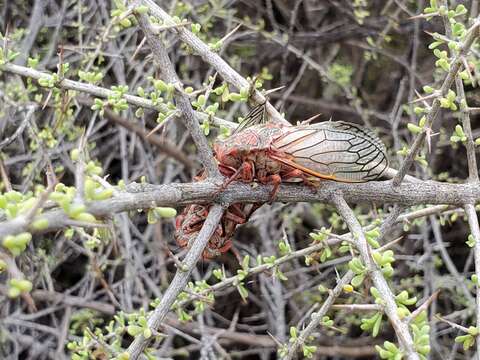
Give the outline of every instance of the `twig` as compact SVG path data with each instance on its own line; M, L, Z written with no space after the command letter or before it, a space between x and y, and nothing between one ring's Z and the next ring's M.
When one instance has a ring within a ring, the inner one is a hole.
M226 62L217 54L210 49L208 45L207 45L191 32L184 28L172 28L171 31L178 35L180 39L191 47L197 54L201 56L203 60L213 66L225 81L239 89L245 88L249 89L251 85L247 80L238 73ZM163 20L165 25L174 25L175 23L169 14L161 8L152 0L143 0L143 3L149 7L151 13L158 18ZM289 124L271 104L267 102L267 112L272 120L283 123L287 125ZM252 95L252 99L257 104L262 104L267 100L259 91L255 90Z
M394 329L400 344L403 349L408 360L416 360L420 358L414 348L413 339L407 324L400 320L397 311L397 307L394 295L391 290L382 273L375 264L371 256L371 251L360 224L356 218L354 213L344 199L339 195L334 195L332 200L339 213L354 236L356 243L356 249L360 252L360 256L370 275L375 286L381 295L385 303L385 313L389 319Z
M0 150L4 147L12 143L16 138L22 134L26 126L27 126L31 119L37 108L37 106L36 105L32 105L28 107L27 115L26 113L25 117L21 123L17 128L13 135L4 139L0 142Z
M207 140L200 127L188 96L182 91L176 91L174 95L177 104L177 108L181 111L185 125L189 131L198 149L200 159L207 172L210 177L219 177L220 173L213 157L212 151L208 144ZM162 75L166 82L182 87L181 82L169 58L163 43L161 39L156 35L146 15L136 15L137 19L146 37ZM176 31L183 31L177 28Z
M196 264L200 258L205 247L216 228L223 214L224 210L221 205L214 205L211 208L203 226L198 235L191 248L184 259L182 268L178 269L170 285L163 296L159 305L152 312L148 319L148 327L153 330L157 331L178 295L185 287ZM127 350L130 355L130 359L134 360L138 358L148 344L149 340L142 335L138 335L130 345Z
M189 169L193 168L193 163L179 147L168 139L163 137L152 135L149 136L143 127L133 122L128 120L105 107L104 112L105 118L110 121L123 127L139 136L144 140L154 145L161 151L185 165ZM93 105L93 101L85 98L80 98L79 102L89 107Z
M329 296L325 300L322 305L318 312L313 313L311 317L311 321L309 323L300 333L293 343L289 346L287 355L285 356L285 360L289 360L293 359L299 347L301 347L314 330L319 326L323 318L331 307L338 296L342 293L344 286L350 282L355 274L350 269L337 283L335 287L329 292Z
M407 323L409 323L413 320L430 306L431 303L436 300L441 290L437 290L421 305L416 309L408 316L403 320Z
M454 81L456 76L462 65L462 57L466 55L478 35L478 29L480 25L480 20L476 18L476 20L470 29L460 50L452 62L449 70L439 91L439 96L435 98L430 109L426 115L425 125L422 131L415 139L407 156L399 169L397 174L393 180L393 184L397 186L401 183L407 172L411 166L422 146L427 134L433 123L437 117L440 109L440 97L446 96Z
M358 184L341 183L325 181L320 183L317 192L313 193L310 189L299 185L281 185L276 200L280 202L328 202L331 196L340 192L344 193L346 201L357 202L371 202L379 204L396 202L404 205L433 204L463 205L465 202L476 203L480 202L480 187L473 184L452 184L429 181L415 184L404 183L394 189L390 182L373 182ZM220 203L266 202L270 200L271 186L259 185L253 188L249 184L234 183L218 195L218 185L206 181L191 183L178 183L159 185L133 183L128 185L125 191L119 191L119 195L107 200L91 202L87 206L87 211L98 218L108 217L113 214L132 210L147 209L158 206L173 206L177 207L195 203L210 203L215 196ZM24 231L37 232L23 216L19 216L11 220L0 223L0 238L10 234L17 234ZM39 215L33 219L42 218L48 219L48 226L42 231L50 231L64 228L71 220L61 209L54 209ZM436 213L442 209L437 208L431 212L420 210L420 212Z
M477 214L475 209L475 205L470 204L465 205L465 210L467 217L470 230L475 242L474 248L475 268L475 273L478 279L480 279L480 229ZM480 287L477 280L476 287L476 327L480 330ZM480 355L480 343L478 337L476 343L477 350L477 354Z
M65 78L54 85L63 89L78 91L89 94L99 98L107 98L115 93L113 91L102 87L86 83L75 81ZM44 78L45 79L52 79L52 75L46 72L42 72L34 69L9 63L2 65L2 71L13 73L25 77L37 80ZM164 112L165 113L171 110L163 103L154 104L151 100L129 94L125 94L123 97L127 103L147 109ZM218 125L226 126L231 129L236 127L235 123L214 117L211 122ZM195 112L199 120L202 122L210 118L207 114L200 112Z

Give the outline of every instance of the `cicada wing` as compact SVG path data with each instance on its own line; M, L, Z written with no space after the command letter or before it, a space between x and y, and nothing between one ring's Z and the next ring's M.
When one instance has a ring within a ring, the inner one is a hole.
M344 182L364 182L378 179L388 166L385 144L371 131L355 124L341 121L334 122L330 121L311 125L297 126L285 131L281 136L276 138L273 143L273 149L277 155L275 159L305 172L316 177Z
M267 100L264 103L256 106L248 113L242 121L232 133L232 135L240 132L245 129L255 125L263 124L267 122L267 117L266 106Z

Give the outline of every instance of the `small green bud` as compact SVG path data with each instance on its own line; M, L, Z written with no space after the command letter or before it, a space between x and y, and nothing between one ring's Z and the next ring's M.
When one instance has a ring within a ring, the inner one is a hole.
M86 206L83 204L77 203L75 204L70 204L69 208L68 209L68 213L69 217L74 218L76 218L79 214L84 212L86 210Z
M436 90L433 87L429 86L424 86L423 89L424 92L428 94L430 94L434 92Z
M72 160L73 161L78 161L80 152L79 149L74 149L70 151L70 156Z
M149 7L144 5L140 5L135 8L135 12L138 14L145 14L149 11Z
M177 214L177 213L176 209L168 207L157 207L155 208L155 212L159 217L166 218L172 218L176 216Z
M135 325L131 325L127 326L127 333L130 335L134 337L138 335L143 332L143 328L139 326Z
M96 218L91 214L86 212L83 212L74 217L75 220L83 222L94 223L96 222Z
M40 218L33 221L31 227L32 225L32 228L38 231L44 230L47 228L48 228L49 223L48 219L44 218Z
M125 28L127 28L131 26L132 26L132 25L131 21L127 18L125 18L120 21L120 25Z
M408 129L411 133L416 134L420 133L422 130L422 128L412 123L408 123L407 126Z

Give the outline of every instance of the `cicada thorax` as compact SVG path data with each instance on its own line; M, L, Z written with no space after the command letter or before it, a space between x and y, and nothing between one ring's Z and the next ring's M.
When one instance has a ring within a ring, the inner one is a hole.
M266 124L252 126L232 135L226 139L215 142L214 147L214 153L216 158L221 165L237 169L247 160L256 160L257 153L261 156L270 149L273 139L281 134L282 131L280 126L270 122Z
M315 177L345 182L364 182L378 179L388 166L388 162L385 145L381 141L373 132L356 124L340 121L335 122L329 121L311 125L302 125L289 128L283 128L283 133L272 141L270 157L284 164L300 170Z

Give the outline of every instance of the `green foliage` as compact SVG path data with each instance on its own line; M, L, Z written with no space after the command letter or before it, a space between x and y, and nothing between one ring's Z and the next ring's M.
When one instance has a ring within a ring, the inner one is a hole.
M353 73L353 69L352 66L347 64L334 63L329 67L328 72L329 76L339 84L339 85L344 86L349 86L351 83L351 78Z
M375 347L381 359L394 360L402 360L404 355L402 351L394 344L388 341L385 341L383 345L383 349L381 346L377 345Z
M457 343L461 343L463 346L464 350L468 350L469 348L473 346L479 333L479 329L473 326L468 327L468 333L464 335L457 336L455 339L456 344Z
M465 134L461 125L456 125L454 134L450 137L450 141L453 143L461 142L463 143L467 141L467 138Z
M159 220L162 218L171 218L176 217L177 213L176 209L168 207L155 207L157 208L150 209L148 210L147 215L147 222L150 224L155 224Z
M32 283L29 281L25 279L19 279L13 278L8 281L8 296L11 298L15 298L19 296L23 293L27 293L31 291L32 289Z
M380 268L385 277L389 278L393 276L393 272L394 272L392 265L392 264L395 260L393 251L391 250L387 250L383 252L382 253L377 251L373 252L372 256L375 262Z
M368 318L362 318L361 321L361 329L365 331L369 331L371 332L373 337L376 337L380 331L383 317L383 313L381 312L376 312L372 317Z
M12 255L17 256L24 252L27 246L30 242L32 238L32 234L28 232L24 232L16 235L8 235L3 239L2 244L5 248L9 250Z
M348 264L349 269L355 273L355 275L352 279L351 284L354 287L358 288L363 282L367 274L367 269L366 267L358 257L354 257Z

